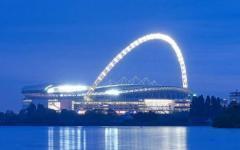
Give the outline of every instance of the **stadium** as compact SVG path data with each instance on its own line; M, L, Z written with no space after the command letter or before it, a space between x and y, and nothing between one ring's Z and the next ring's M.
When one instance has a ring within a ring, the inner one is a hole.
M186 89L181 88L177 87L169 87L148 85L132 84L122 84L116 85L101 86L97 87L95 91L92 96L93 101L85 101L84 97L86 94L88 87L80 85L43 85L27 87L24 87L22 92L24 95L24 102L26 106L30 103L41 104L55 110L67 109L71 109L83 114L86 110L97 109L110 109L114 110L119 113L131 112L148 111L154 111L167 113L171 111L188 111L189 107L189 101L191 96L190 92Z
M102 109L106 110L110 109L120 114L124 114L128 112L147 112L151 111L159 113L169 113L177 111L189 111L190 105L190 100L192 96L191 92L188 88L188 83L186 67L182 53L175 41L170 37L164 34L155 33L153 34L149 34L139 38L131 43L112 59L112 60L103 70L96 79L92 86L61 84L50 84L34 86L28 86L23 88L22 93L24 97L23 101L25 106L31 103L38 104L42 104L48 108L60 111L63 109L70 109L76 111L80 114L84 114L86 111L96 109ZM105 85L101 85L102 81L106 78L109 73L126 55L142 44L151 40L160 40L166 42L171 46L175 53L181 70L182 82L182 87L165 86L145 84L123 84Z

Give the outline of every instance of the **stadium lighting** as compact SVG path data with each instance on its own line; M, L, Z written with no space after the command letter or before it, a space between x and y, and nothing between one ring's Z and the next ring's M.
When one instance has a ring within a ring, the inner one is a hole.
M110 89L112 90L107 90L105 93L106 95L117 96L120 94L120 91L115 89Z
M79 85L59 85L61 86L50 87L46 89L47 93L64 93L79 92L85 91L89 88L87 86Z
M195 93L194 92L193 97L197 97L197 94Z
M88 101L92 99L90 98L96 88L105 78L109 73L125 56L132 51L137 47L146 42L154 40L158 40L163 41L167 43L171 46L175 53L177 57L178 62L181 70L182 82L182 87L186 89L188 88L188 83L186 67L183 55L180 48L174 40L174 39L167 35L160 33L152 33L154 34L149 34L139 38L131 43L126 47L112 59L112 60L104 69L99 75L93 84L88 90L87 94L84 99Z

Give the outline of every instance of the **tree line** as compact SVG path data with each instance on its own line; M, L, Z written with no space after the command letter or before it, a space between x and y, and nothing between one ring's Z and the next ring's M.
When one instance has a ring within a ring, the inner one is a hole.
M240 127L240 104L236 103L232 103L228 106L221 104L222 100L213 96L207 96L205 99L202 95L197 97L193 97L192 100L189 112L174 112L170 114L159 114L152 112L145 113L141 112L133 114L128 113L124 115L118 115L115 111L111 110L104 110L96 109L87 111L84 115L80 115L76 112L71 110L63 110L59 112L46 108L43 105L39 104L38 105L32 104L16 113L12 111L0 112L0 125L46 125L63 126L65 125L72 126L103 125L109 125L107 126L116 125L137 126L150 125L174 125L172 126L183 125L185 126L190 125L211 125L215 127Z
M87 111L84 115L80 115L76 112L71 110L62 110L61 112L57 112L53 110L44 107L43 105L39 104L38 105L30 104L27 108L23 109L18 113L14 113L13 111L7 111L4 113L0 113L0 125L33 125L39 126L39 125L68 126L105 126L103 125L112 126L120 125L123 126L140 126L147 125L151 126L156 125L187 125L187 119L188 113L184 112L185 113L161 114L157 114L153 112L144 113L140 112L135 114L130 114L128 113L124 115L119 115L114 111L110 109L106 110L96 109Z
M212 120L217 116L223 112L225 106L222 103L221 105L222 100L213 96L208 96L205 98L201 95L202 96L194 97L193 96L192 100L190 108L189 121L193 123L194 124L202 124L200 123L206 124L207 122L207 124L211 123Z

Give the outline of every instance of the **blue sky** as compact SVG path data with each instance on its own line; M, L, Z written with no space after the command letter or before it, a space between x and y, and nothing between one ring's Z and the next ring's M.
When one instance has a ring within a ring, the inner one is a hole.
M21 1L17 0L2 0L0 3L0 70L0 110L13 109L19 109L21 106L21 88L25 85L56 82L61 83L74 83L91 84L95 79L98 74L111 59L116 54L133 40L143 35L154 32L161 32L170 35L176 40L183 51L186 61L189 78L190 88L195 92L206 95L214 95L222 97L228 97L229 92L238 88L240 84L240 71L239 67L240 63L239 59L240 51L240 40L239 36L240 32L240 12L239 7L240 3L236 0L227 0L211 1L207 0L197 1L186 0L182 1L176 0L107 0L97 1L89 0L85 1L75 0L70 1L54 0L49 1L45 0L38 1L26 0ZM130 78L136 75L141 78L148 77L156 81L162 85L173 85L180 86L180 70L173 52L167 44L159 41L154 41L145 44L129 55L116 67L107 79L117 80L123 76Z

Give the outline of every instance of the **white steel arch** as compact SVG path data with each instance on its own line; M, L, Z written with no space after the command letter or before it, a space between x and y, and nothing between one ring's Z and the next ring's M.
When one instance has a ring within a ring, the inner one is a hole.
M99 75L93 84L89 89L85 97L86 100L90 100L90 98L96 88L104 79L115 66L116 65L129 53L135 49L135 48L144 43L148 41L155 40L160 40L166 42L171 46L175 53L177 57L179 65L180 65L182 80L182 87L187 89L188 87L188 83L186 67L184 60L183 54L182 54L181 50L175 41L169 36L164 34L158 33L152 33L139 38L131 43L113 58L113 59L104 69Z

